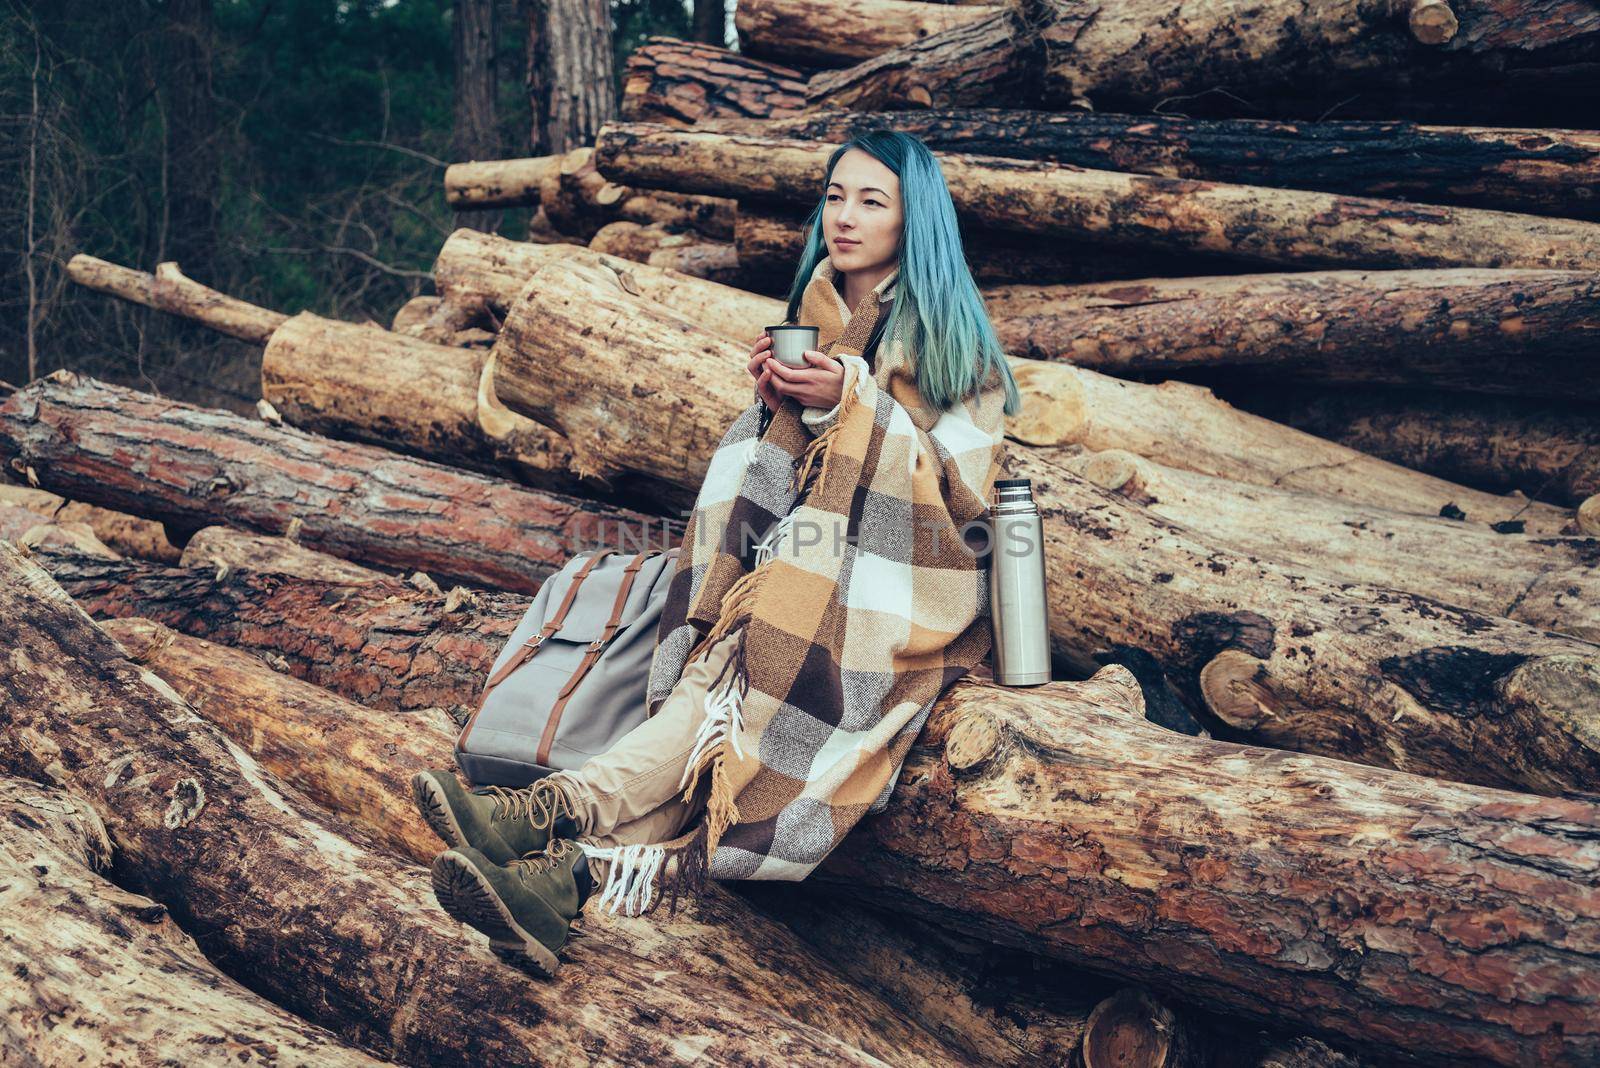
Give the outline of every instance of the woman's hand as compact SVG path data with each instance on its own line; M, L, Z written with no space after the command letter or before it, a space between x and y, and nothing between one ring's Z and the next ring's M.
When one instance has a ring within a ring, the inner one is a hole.
M752 349L747 369L756 380L758 395L769 410L776 412L781 405L783 397L774 389L772 374L767 368L769 361L775 365L778 361L770 357L771 337L765 330Z
M780 397L792 399L803 406L830 409L839 403L842 397L845 375L844 365L818 350L805 350L804 355L808 366L804 368L791 368L773 357L767 366L773 377L773 386Z

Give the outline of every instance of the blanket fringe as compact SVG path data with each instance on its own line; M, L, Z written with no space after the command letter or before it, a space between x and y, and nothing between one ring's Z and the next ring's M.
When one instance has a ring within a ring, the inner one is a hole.
M742 707L748 684L745 663L747 631L741 630L734 651L707 692L715 694L706 704L706 713L696 737L696 743L679 784L685 804L691 803L702 774L710 770L710 788L706 803L705 823L708 849L713 849L728 828L740 820L726 765L727 754L730 749L742 760L744 754L739 740L743 729Z
M579 843L588 858L605 862L607 866L606 880L597 902L597 908L613 915L639 916L652 909L659 902L658 881L667 858L667 851L661 845L634 845L607 847Z

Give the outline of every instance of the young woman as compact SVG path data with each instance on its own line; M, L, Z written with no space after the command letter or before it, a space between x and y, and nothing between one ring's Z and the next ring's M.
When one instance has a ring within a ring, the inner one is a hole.
M908 749L938 696L990 652L986 568L967 544L968 527L985 519L1003 448L1004 417L1020 411L1020 398L962 252L954 207L937 160L919 139L894 130L860 134L831 153L789 300L786 320L820 330L803 369L781 364L764 332L747 361L757 396L723 436L701 486L660 623L648 690L649 719L579 770L555 772L523 790L463 789L452 772L422 772L413 782L419 810L449 847L433 863L434 889L445 910L488 935L497 952L551 976L572 922L603 876L599 905L634 915L655 907L664 889L697 888L704 877L800 879L810 872L862 815L885 807Z

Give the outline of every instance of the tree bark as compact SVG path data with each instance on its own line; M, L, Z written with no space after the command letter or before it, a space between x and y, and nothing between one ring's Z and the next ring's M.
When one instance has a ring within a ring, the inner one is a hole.
M1480 525L1356 506L1313 494L1255 486L1160 465L1121 449L1063 459L1061 465L1159 516L1243 552L1307 569L1327 577L1421 593L1489 616L1499 616L1600 643L1600 544L1587 537L1556 538L1496 533Z
M1600 772L1600 647L1384 585L1359 585L1234 549L1221 539L1174 525L1026 449L1010 454L1010 477L1029 477L1048 532L1044 560L1053 649L1078 671L1093 671L1096 655L1124 645L1152 654L1182 697L1233 727L1241 740L1469 782L1548 793L1595 789Z
M534 6L530 29L530 50L538 55L539 86L530 84L530 90L538 89L529 99L536 119L536 152L560 153L591 143L597 130L617 115L614 58L609 5L603 0L545 0Z
M1041 53L1036 17L1025 5L1005 5L977 22L961 25L885 50L850 67L816 73L805 86L805 111L831 111L912 110L929 107L1020 106L1038 99Z
M213 566L164 567L137 560L105 560L67 549L41 548L33 556L89 613L98 618L146 617L181 632L252 652L274 668L374 708L411 712L438 707L461 719L472 709L494 660L527 608L526 595L459 589L446 594L418 588L390 576L355 583L234 568L224 572Z
M366 446L346 444L248 420L226 412L196 408L60 372L35 381L0 404L0 458L19 474L31 468L42 486L71 497L153 518L187 531L221 523L260 533L282 534L298 519L300 544L357 562L427 572L440 582L458 581L530 593L574 552L603 545L676 543L681 522L551 492L530 489ZM137 443L137 462L132 461L127 442Z
M865 897L988 938L1106 972L1211 1008L1334 1035L1386 1056L1437 1064L1589 1064L1600 1052L1596 948L1600 943L1600 807L1590 798L1541 798L1442 782L1335 761L1182 736L1143 720L1137 683L1123 667L1110 665L1089 681L1017 690L963 680L938 701L885 814L864 819L817 873L842 896Z
M1403 267L1515 267L1590 270L1600 267L1600 223L1371 198L1095 170L1055 163L953 153L937 154L955 206L967 219L984 227L1044 237L1061 236L1128 248L1230 256L1256 262L1310 266ZM614 122L601 131L596 143L596 163L613 181L740 199L763 198L807 206L815 204L832 144Z
M458 210L473 208L540 205L541 187L549 174L558 171L565 157L565 153L528 158L504 159L492 158L453 163L445 170L444 185L446 204Z
M1223 385L1217 392L1242 408L1398 464L1499 492L1517 490L1537 498L1575 506L1600 492L1600 428L1593 416L1593 405L1564 405L1507 398L1440 394L1436 391L1344 390L1276 385L1269 389Z
M277 572L317 578L334 583L363 583L379 581L392 576L328 554L307 549L284 537L271 537L247 533L224 526L211 526L196 532L185 545L179 565L184 568L211 568L220 573L236 569L257 572Z
M287 1066L377 1066L380 1062L341 1043L334 1035L277 1007L220 974L154 900L116 888L101 876L112 860L112 841L94 810L75 794L21 779L0 777L0 903L8 920L0 958L7 980L0 987L0 1061L15 1065L268 1063Z
M806 74L791 67L749 58L725 48L677 40L666 36L651 36L628 56L620 112L627 121L688 125L707 118L738 118L764 120L800 114L806 103Z
M1204 273L1223 273L1231 269L1244 270L1245 266L1231 267L1214 257L1192 257L1176 260L1170 255L1156 256L1136 251L1099 248L1083 242L1065 241L1042 242L1036 238L994 230L970 230L963 238L963 254L976 282L984 286L1046 281L1055 283L1144 276L1159 270L1177 270L1186 265ZM786 294L804 249L806 213L751 199L741 202L735 225L735 244L743 277L740 283L767 292Z
M161 262L153 274L127 268L79 252L68 261L68 276L75 282L88 288L202 323L214 330L244 340L264 344L288 316L226 295L195 282L183 275L176 262Z
M503 155L496 116L499 83L497 59L497 0L452 0L451 28L454 48L453 122L451 148L454 158L467 160L496 159ZM481 208L466 213L460 224L491 232L499 227L503 213L497 210Z
M509 315L496 343L495 390L505 404L562 429L588 471L627 472L697 490L713 449L738 411L755 400L753 386L743 368L749 348L683 322L686 316L653 308L634 296L620 274L567 260L546 265ZM1092 450L1123 448L1163 463L1251 483L1304 490L1399 511L1433 515L1452 505L1474 523L1522 522L1527 533L1558 534L1574 522L1570 511L1479 492L1420 474L1231 408L1200 387L1174 382L1152 385L1120 381L1091 371L1037 360L1012 360L1012 370L1025 397L1024 411L1006 424L1009 437L1030 445L1079 445ZM684 447L666 456L656 443L681 440ZM628 382L642 402L620 395L618 382Z
M1220 1010L1309 1027L1391 1054L1410 1053L1438 1063L1582 1064L1596 1052L1594 958L1600 925L1600 863L1591 841L1600 827L1600 808L1588 800L1535 798L1440 782L1334 761L1188 738L1143 722L1138 685L1126 669L1113 665L1089 682L1016 690L962 681L941 699L905 768L888 813L866 819L824 866L828 885L994 940L1138 981Z
M1218 120L1169 115L945 107L900 111L825 111L772 120L705 119L695 125L709 131L839 143L861 129L898 129L917 136L935 151L1050 161L1095 169L1259 186L1306 189L1366 197L1387 197L1571 218L1600 219L1600 199L1591 192L1600 184L1600 134L1583 130L1420 125L1408 122Z
M519 479L544 488L572 492L582 491L582 481L570 472L571 449L558 433L526 419L518 428L516 448L507 448L502 437L486 432L479 418L479 383L487 352L425 341L362 324L343 323L304 312L286 321L272 336L262 357L262 393L290 425L314 434L380 446L417 457L488 474L516 473Z
M445 298L456 303L482 302L503 320L534 274L547 263L568 261L601 265L614 271L622 285L641 299L659 305L662 311L696 323L709 330L753 346L763 327L780 323L785 304L773 298L666 269L652 267L576 245L546 245L514 241L469 230L458 230L444 243L434 264L436 285Z
M24 508L51 522L81 522L87 524L99 539L119 554L175 564L180 559L181 551L170 543L160 523L63 498L47 491L0 483L0 504Z
M1123 377L1195 372L1260 380L1264 374L1327 382L1421 385L1457 390L1577 399L1600 399L1600 360L1584 339L1600 330L1600 274L1593 272L1466 269L1447 270L1347 271L1249 275L1220 278L1154 278L1075 287L1013 286L987 292L986 305L1001 342L1014 355L1057 360Z
M247 653L181 635L147 619L110 621L103 629L129 651L130 659L156 674L198 708L203 716L265 767L391 854L426 864L445 847L418 816L411 801L410 776L417 771L448 766L457 728L438 710L401 716L362 706L304 682L278 674ZM857 988L794 935L724 891L717 890L676 917L594 917L584 924L590 936L673 974L691 977L719 990L719 996L746 1001L819 1030L884 1061L934 1065L946 1063L951 1050L879 999Z
M482 943L433 908L421 869L351 843L306 814L307 803L211 728L167 686L132 664L37 567L0 543L0 601L20 668L0 678L12 731L0 742L0 768L11 774L48 768L88 799L121 849L118 869L187 923L208 931L207 953L220 968L291 1010L389 1058L415 1063L485 1061L501 1064L780 1063L827 1065L875 1063L854 1047L687 976L664 982L654 968L594 937L574 941L560 981L540 983L496 960Z
M1427 117L1511 126L1532 122L1559 127L1587 125L1571 118L1593 114L1600 18L1581 0L1538 5L1516 0L1493 3L1464 0L1453 5L1372 5L1353 0L1314 5L1285 0L1242 26L1232 10L1173 0L1124 4L1109 12L1069 0L1028 0L981 36L971 27L953 29L885 52L847 69L819 74L808 83L807 108L865 111L960 106L1039 106L1129 113L1158 112L1176 103L1192 114L1315 118L1337 107L1347 116L1368 118Z
M1051 107L1087 98L1098 111L1146 111L1165 100L1219 87L1255 103L1283 93L1300 109L1308 99L1332 104L1353 92L1370 94L1393 110L1393 94L1431 98L1457 114L1496 107L1524 74L1561 79L1544 89L1559 96L1564 85L1580 98L1559 101L1579 108L1579 99L1595 99L1595 73L1600 60L1600 13L1582 0L1537 3L1526 0L1458 0L1443 9L1446 25L1426 26L1427 7L1419 5L1373 5L1350 0L1316 3L1282 0L1262 10L1262 18L1240 21L1232 11L1182 0L1149 0L1089 10L1071 0L1028 0L1042 32L1044 98Z
M589 241L604 224L620 219L645 223L659 221L676 229L691 229L712 238L732 238L735 202L728 198L700 196L659 190L638 192L612 181L596 168L592 146L584 145L565 154L556 167L545 167L542 160L531 160L542 177L537 199L552 226L578 240Z
M748 881L730 885L763 913L778 918L866 990L882 996L968 1058L966 1063L1073 1068L1089 1011L1108 986L1108 980L1022 952L958 937L949 927L920 922L902 913L892 915L813 892L810 886Z
M990 5L959 5L910 0L860 0L831 7L824 18L802 0L743 0L736 9L734 20L742 55L816 68L848 66L899 46L908 45L932 35L992 18L1001 8Z

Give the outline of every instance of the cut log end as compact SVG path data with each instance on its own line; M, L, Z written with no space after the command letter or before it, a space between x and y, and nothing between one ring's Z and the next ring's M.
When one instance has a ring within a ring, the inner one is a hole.
M1509 673L1500 684L1502 698L1509 707L1533 709L1536 718L1569 733L1592 754L1600 754L1600 657L1586 657L1571 655L1552 655L1526 660Z
M1581 534L1592 536L1600 536L1600 494L1589 497L1580 504L1576 512L1576 525Z
M995 754L1001 739L999 727L992 716L982 712L975 711L964 716L952 727L945 744L945 757L951 769L958 772L975 770L983 765Z
M1128 988L1099 1003L1091 1013L1086 1024L1080 1057L1085 1068L1123 1068L1128 1065L1143 1068L1189 1068L1203 1063L1197 1039L1172 1011L1139 988Z
M1212 713L1230 726L1244 730L1257 729L1272 720L1277 713L1278 700L1269 686L1265 662L1241 650L1226 649L1216 655L1200 670L1199 681L1201 694Z
M1459 27L1457 17L1445 0L1413 0L1410 7L1409 24L1413 37L1420 43L1428 45L1442 45L1453 39Z
M1006 432L1009 437L1026 444L1040 446L1078 444L1088 432L1088 410L1082 388L1043 361L1013 358L1009 364L1024 401L1022 413L1007 419Z
M1080 473L1090 481L1106 489L1133 496L1145 483L1141 470L1141 459L1127 450L1114 449L1097 453L1085 459L1079 469Z

